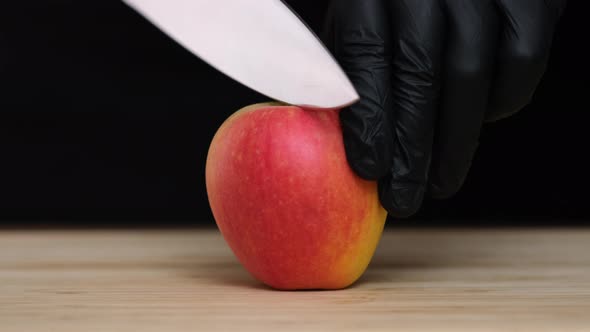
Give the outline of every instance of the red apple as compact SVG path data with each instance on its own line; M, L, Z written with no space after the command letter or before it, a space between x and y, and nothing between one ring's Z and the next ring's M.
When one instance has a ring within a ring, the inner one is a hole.
M256 279L273 288L285 290L322 289L340 289L350 286L363 274L370 262L382 233L387 213L379 203L376 183L364 180L355 175L347 163L337 110L311 110L277 104L257 104L242 109L227 119L218 130L211 143L206 162L206 185L210 206L219 229L227 243L240 262Z

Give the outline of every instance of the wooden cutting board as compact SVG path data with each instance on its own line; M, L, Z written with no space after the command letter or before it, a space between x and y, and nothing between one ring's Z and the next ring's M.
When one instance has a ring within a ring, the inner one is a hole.
M268 289L249 276L237 262L216 229L171 230L67 231L0 231L0 332L178 331L497 331L590 331L590 229L529 229L481 230L393 229L387 231L366 274L354 287L339 291L280 292Z

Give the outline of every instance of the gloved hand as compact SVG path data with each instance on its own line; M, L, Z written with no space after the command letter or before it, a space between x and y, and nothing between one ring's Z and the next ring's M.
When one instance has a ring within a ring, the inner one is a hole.
M415 214L422 204L426 191L434 198L448 198L457 192L463 184L478 144L480 129L485 121L494 121L514 114L529 102L545 70L556 25L566 5L566 0L333 0L329 8L326 28L322 37L355 86L361 97L359 102L341 111L340 115L348 161L354 171L363 179L378 180L381 203L393 217L407 217Z

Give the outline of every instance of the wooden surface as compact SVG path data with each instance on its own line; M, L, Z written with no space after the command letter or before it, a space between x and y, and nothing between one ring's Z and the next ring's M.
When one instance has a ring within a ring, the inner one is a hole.
M385 234L369 270L354 287L340 291L279 292L265 288L250 277L236 261L217 230L163 231L0 231L0 332L75 331L268 331L590 331L590 230L577 229L514 230L393 230Z

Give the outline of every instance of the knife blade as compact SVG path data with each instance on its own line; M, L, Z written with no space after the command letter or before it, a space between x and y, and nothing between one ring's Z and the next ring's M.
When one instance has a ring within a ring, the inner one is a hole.
M345 107L358 101L359 97L355 89L342 69L319 39L297 15L285 4L280 0L121 0L183 47L230 78L270 98L286 103L303 107L335 109Z

